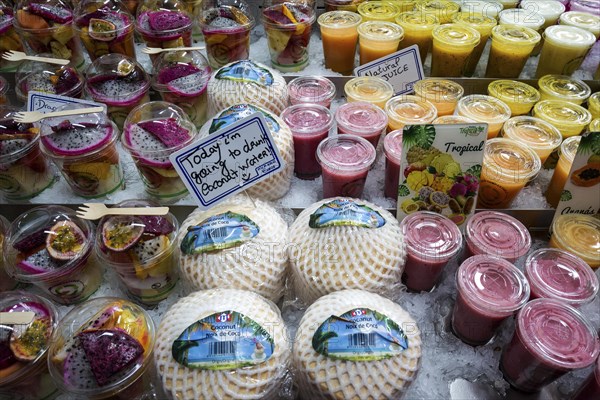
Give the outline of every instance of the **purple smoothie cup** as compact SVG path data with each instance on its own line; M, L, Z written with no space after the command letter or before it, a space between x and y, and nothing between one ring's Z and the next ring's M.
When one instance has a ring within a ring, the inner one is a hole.
M388 124L388 116L381 108L371 103L365 102L351 102L338 107L335 113L335 119L337 124L338 134L350 134L362 137L368 141L377 149L381 137L384 133Z
M288 83L288 92L290 103L291 105L311 103L312 104L319 104L329 109L333 100L336 95L336 88L332 81L325 77L317 76L302 76L295 78Z
M385 163L385 174L384 195L389 198L396 199L398 198L398 192L402 154L402 140L403 130L396 130L387 134L384 138L383 146L386 160Z
M600 356L597 360L595 368L589 376L583 383L573 396L571 400L583 400L596 399L600 398Z

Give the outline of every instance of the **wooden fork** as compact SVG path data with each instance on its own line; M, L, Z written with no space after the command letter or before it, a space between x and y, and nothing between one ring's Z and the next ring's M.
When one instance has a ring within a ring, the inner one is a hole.
M19 123L30 123L37 122L43 119L64 116L78 115L80 114L99 113L104 112L104 107L89 107L87 108L80 108L47 113L42 113L38 111L24 112L20 112L16 113L13 119Z
M29 60L42 62L61 65L66 65L70 63L70 61L65 59L59 59L26 55L24 52L16 51L9 51L2 54L2 58L9 61L18 61Z
M84 219L92 220L96 220L108 215L166 215L169 211L169 207L142 207L120 208L108 208L105 204L99 203L83 203L83 206L80 206L76 212L77 216Z

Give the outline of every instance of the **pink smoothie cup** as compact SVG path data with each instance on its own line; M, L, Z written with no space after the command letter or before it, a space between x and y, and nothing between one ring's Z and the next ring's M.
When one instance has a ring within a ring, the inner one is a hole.
M504 213L493 211L482 211L471 217L467 224L465 232L466 245L465 248L465 258L475 255L485 254L499 257L513 263L520 257L524 255L529 251L531 244L531 235L525 226L520 222L514 218Z
M360 198L363 192L368 173L376 158L376 151L372 144L365 139L358 136L348 134L329 137L323 140L319 145L317 149L317 158L322 167L323 183L323 198L329 198L339 196Z
M317 148L322 141L327 138L333 123L333 117L329 109L321 105L315 104L298 104L286 108L280 116L288 126L292 132L294 145L295 159L294 172L298 178L310 180L315 178L321 175L321 167L316 157Z
M529 255L525 263L525 273L531 288L531 299L542 298L553 298L575 307L591 302L595 297L599 289L598 279L586 262L577 256L563 250L550 248L536 250Z
M462 246L462 235L457 225L448 218L440 214L427 211L419 211L409 215L402 220L401 225L407 248L407 257L403 277L403 281L410 291L431 291L439 281L444 268L450 259L458 253Z
M400 170L402 149L402 130L396 130L387 134L384 138L384 152L386 159L385 168L384 195L389 198L397 199L400 174Z
M574 308L554 299L536 299L525 305L517 315L515 332L511 341L503 350L500 362L500 368L505 378L513 387L525 392L536 392L570 371L585 368L593 364L598 356L600 349L600 343L597 333L594 328L582 314Z
M476 255L465 260L460 266L457 272L456 278L458 293L453 312L452 321L452 328L455 334L464 342L474 346L486 344L493 338L498 327L506 318L511 316L528 302L530 294L529 284L522 272L506 260L496 257L485 255Z
M575 393L571 400L583 400L596 399L600 398L600 358L598 358L596 364L595 369L584 382L580 388Z
M324 77L318 76L301 76L296 78L295 78L288 83L288 93L291 106L292 105L307 103L319 104L329 109L332 102L336 95L336 88L332 81Z
M382 109L371 103L365 102L351 102L341 106L336 110L335 119L337 124L338 134L350 134L362 137L367 140L376 148L382 135L385 131L388 123L388 119L387 115Z

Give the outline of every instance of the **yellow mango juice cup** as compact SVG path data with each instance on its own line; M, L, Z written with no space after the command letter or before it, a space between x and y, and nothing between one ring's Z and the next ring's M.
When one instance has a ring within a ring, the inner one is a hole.
M502 132L503 137L517 141L524 144L529 147L537 153L543 164L553 151L559 147L562 141L562 136L559 130L545 121L538 118L527 116L518 116L510 119L504 124Z
M556 217L552 225L552 235L549 243L550 247L562 249L581 258L593 269L600 267L600 220L592 216L579 214L566 214Z
M592 46L596 41L596 37L590 32L573 26L561 25L555 25L547 28L544 32L544 44L542 48L536 72L536 77L540 77L548 74L555 74L570 75L579 68L584 58Z
M492 96L480 95L469 95L460 99L457 105L456 114L472 119L480 123L488 123L488 139L495 138L499 133L503 125L511 117L511 110L505 103Z
M500 25L492 28L492 40L486 73L486 78L518 78L522 71L535 46L541 39L541 35L533 29L516 25Z
M433 44L431 68L431 76L436 77L459 77L465 74L467 63L475 48L480 43L480 35L478 31L470 27L459 24L446 24L436 27L433 31Z
M361 16L355 13L348 11L331 11L320 15L317 21L320 27L326 69L327 68L344 75L351 75L353 70L357 43L358 41L358 33L357 29L362 20Z
M393 23L398 15L402 12L401 8L392 2L382 1L367 1L358 5L357 10L358 14L362 17L363 21L384 21Z
M493 29L497 24L497 20L493 17L481 13L461 12L453 16L453 23L463 24L477 30L480 34L481 38L479 43L473 51L465 69L464 75L469 76L473 76L482 54Z
M454 15L460 11L460 6L456 3L452 1L442 0L427 0L416 3L415 10L425 14L430 14L435 16L439 20L441 24L446 24L451 22Z
M568 178L581 138L581 136L573 136L564 140L560 147L559 154L559 158L557 164L545 195L548 202L552 207L556 208L558 204L565 184Z
M422 64L424 63L432 43L432 32L435 27L439 25L439 20L434 15L421 13L422 12L407 12L401 14L396 18L395 22L404 29L404 38L400 43L399 50L409 47L413 45L418 45L420 55Z
M361 23L358 27L360 64L362 65L390 54L397 51L399 43L403 39L404 33L403 28L391 22L379 21L370 21Z
M600 118L597 118L593 120L592 121L589 125L588 130L588 132L600 132Z
M371 103L383 109L384 109L386 103L394 94L394 89L390 83L381 78L373 76L366 76L364 77L357 77L350 80L345 84L344 89L347 101L350 102L366 102Z
M415 83L413 88L417 97L419 97L430 102L436 107L438 116L450 115L454 113L457 104L459 100L464 94L464 90L462 86L455 82L450 80L435 78L426 78Z
M591 113L581 106L561 100L544 100L537 103L533 109L533 116L543 119L558 128L564 138L581 134L585 128L592 120Z
M432 122L437 116L437 110L432 103L417 96L411 95L395 96L386 103L385 110L388 117L388 132L403 129L405 125L428 124Z
M565 101L580 105L591 95L591 88L583 81L564 75L557 75L551 74L541 77L538 81L538 85L541 97L541 100L558 100Z
M511 80L495 80L489 84L487 89L488 95L492 96L502 101L508 105L511 111L511 117L528 114L534 106L540 99L540 94L538 90L531 86L522 82Z

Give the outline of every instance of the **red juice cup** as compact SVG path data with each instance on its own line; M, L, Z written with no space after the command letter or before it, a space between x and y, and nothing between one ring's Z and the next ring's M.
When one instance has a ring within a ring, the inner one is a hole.
M55 94L69 97L80 98L83 90L84 82L83 78L72 65L62 66L34 61L24 61L18 68L15 77L15 90L18 102L26 103L29 91L37 91L50 94ZM53 56L49 54L35 54L41 56L53 58Z
M596 399L600 398L600 356L597 360L594 370L572 397L571 400L585 400Z
M338 134L350 134L362 137L368 141L376 148L382 135L385 131L388 123L388 118L385 112L380 108L372 103L364 102L351 102L338 107L335 113L335 119L337 124Z
M9 221L0 214L0 292L16 289L18 282L12 279L6 272L4 265L3 253L2 246L6 235L10 225Z
M494 337L496 330L503 321L525 305L529 298L530 292L529 284L521 271L509 262L501 258L485 255L476 255L465 260L459 267L456 277L458 293L453 312L452 321L453 332L464 342L474 346L486 344Z
M552 248L538 249L529 255L525 263L525 275L530 283L532 300L538 298L553 298L575 307L591 302L595 297L599 289L598 279L586 262L579 257L566 251Z
M287 86L290 103L292 105L308 103L317 104L321 105L329 109L333 100L336 95L336 88L332 81L324 77L318 76L300 76L290 81Z
M597 333L594 328L582 314L574 308L558 300L552 299L536 299L525 305L517 315L515 332L511 341L504 348L501 356L500 367L505 379L516 389L526 392L536 392L570 371L587 367L593 364L598 356L600 349L600 344Z
M402 220L401 225L407 248L407 257L403 277L403 282L410 291L431 291L436 285L448 261L458 253L462 246L462 235L457 225L448 218L440 214L427 211L418 211L407 216Z
M383 147L384 145L384 153L386 158L385 167L385 178L384 195L389 198L397 199L400 173L401 158L402 150L402 130L396 130L387 134L384 138Z
M294 170L297 177L301 179L314 179L321 175L321 167L316 157L317 148L322 141L328 137L331 128L333 124L333 117L329 109L321 105L315 104L298 104L286 108L281 115L282 120L288 125L293 135L295 159Z
M321 165L323 178L323 198L329 198L339 196L361 198L368 173L376 158L376 151L372 144L365 139L358 136L348 134L329 137L323 140L319 145L317 149L317 159Z
M515 218L503 213L494 211L483 211L477 213L470 218L466 226L465 235L466 242L465 251L465 259L474 255L487 255L499 257L513 263L520 257L524 255L529 251L531 244L531 235L525 226Z

